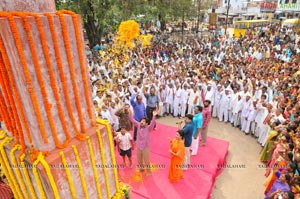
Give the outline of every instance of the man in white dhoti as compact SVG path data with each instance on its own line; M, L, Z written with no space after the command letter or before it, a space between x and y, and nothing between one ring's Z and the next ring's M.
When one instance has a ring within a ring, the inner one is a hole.
M181 115L181 105L182 101L181 96L182 89L180 88L179 84L176 84L175 88L174 97L174 109L173 116L175 117L179 116L180 113Z
M231 97L229 93L230 91L231 90L227 89L221 94L220 105L220 110L219 115L218 117L220 122L222 122L223 121L223 117L225 123L228 122L229 111L230 109L230 101Z
M250 99L251 97L250 93L245 94L246 98L244 102L242 104L241 119L241 131L244 132L245 132L247 123L247 116L248 118L251 103L252 103Z
M175 91L174 87L172 83L169 83L168 88L166 99L167 105L167 114L173 114L174 109L174 105Z
M193 131L193 138L191 148L191 155L197 155L199 144L199 139L203 123L202 109L204 109L200 106L196 106L194 112L195 110L195 114L193 118L193 126L194 124Z
M233 125L236 127L240 127L241 123L240 122L241 118L242 104L243 102L241 97L240 94L237 94L237 98L234 104L232 112L233 112L233 116L234 120L233 121Z
M184 83L183 88L181 92L181 114L180 112L181 117L184 117L186 113L187 107L188 97L188 93L189 93L187 88L189 87L187 86L189 85L185 84Z
M199 96L198 97L197 87L195 86L192 87L194 88L189 89L188 107L188 114L194 114L194 105L196 105L196 102Z
M219 116L220 106L221 95L222 89L221 85L218 85L217 87L217 91L215 92L213 100L214 101L213 105L214 103L213 109L212 116L215 117Z
M257 101L255 100L253 100L251 105L250 105L248 117L245 119L247 120L246 125L245 133L248 134L249 134L250 131L253 135L254 134L255 126L255 120L257 113L256 109Z

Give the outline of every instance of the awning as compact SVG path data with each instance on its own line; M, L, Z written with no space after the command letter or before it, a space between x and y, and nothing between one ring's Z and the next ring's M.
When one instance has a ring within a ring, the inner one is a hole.
M255 13L245 13L247 14L242 14L242 16L257 16L257 14Z
M226 18L226 15L219 15L218 18ZM228 14L228 18L232 18L234 16L229 16Z

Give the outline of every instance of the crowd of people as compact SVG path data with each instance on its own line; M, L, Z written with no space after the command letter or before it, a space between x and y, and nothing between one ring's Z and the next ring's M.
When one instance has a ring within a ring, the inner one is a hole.
M300 118L300 102L299 76L300 44L292 28L279 29L277 24L262 28L256 28L248 30L245 37L235 38L227 35L213 34L209 37L195 37L184 42L178 41L172 38L165 39L146 48L137 45L133 50L115 52L107 43L103 51L88 50L90 75L93 87L93 98L97 116L109 120L116 133L121 127L130 132L132 126L129 112L133 112L133 119L140 123L144 118L146 123L152 120L152 112L157 109L159 117L169 116L188 119L192 115L197 115L196 110L201 112L207 103L212 116L222 122L229 123L233 126L240 129L243 134L252 136L262 147L260 159L268 165L265 198L290 198L294 195L298 197L300 177L298 171L298 165L300 166L299 124ZM206 129L203 120L201 130L192 133L195 138L199 137L203 140L200 145L205 146L205 134L198 136ZM135 125L133 137L134 141L138 139L138 130ZM183 145L176 142L171 140L174 149ZM185 134L180 131L175 139L179 140Z

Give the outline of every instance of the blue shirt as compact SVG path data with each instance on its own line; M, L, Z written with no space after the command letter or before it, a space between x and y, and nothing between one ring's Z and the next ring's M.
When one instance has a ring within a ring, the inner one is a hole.
M191 123L186 123L184 127L182 129L184 137L184 143L185 147L190 147L192 142L192 138L193 132L194 127L193 122L189 122Z
M157 95L153 94L155 95L152 95L148 93L146 94L145 95L145 96L147 100L147 106L151 107L152 108L156 108L157 103L159 103L159 99Z
M141 119L146 117L146 110L145 106L143 102L139 103L135 100L136 96L137 95L133 95L130 100L130 102L133 108L134 114L134 119L139 122L141 121Z
M194 124L193 132L193 136L195 136L197 132L198 128L202 128L203 122L203 117L202 113L197 113L199 114L195 114L193 118L193 126Z

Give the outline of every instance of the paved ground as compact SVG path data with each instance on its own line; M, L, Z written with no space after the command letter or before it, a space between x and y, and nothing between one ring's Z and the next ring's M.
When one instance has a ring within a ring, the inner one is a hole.
M259 160L259 154L261 147L253 137L244 135L239 129L233 127L229 124L226 124L213 119L209 127L209 136L225 140L229 142L229 152L227 158L227 165L231 167L238 165L245 168L236 169L238 168L226 168L217 179L212 194L212 199L262 199L264 196L264 188L263 184L265 180L264 173L266 169L260 168L262 165ZM171 117L164 117L157 120L164 124L176 126L176 122L178 119Z

